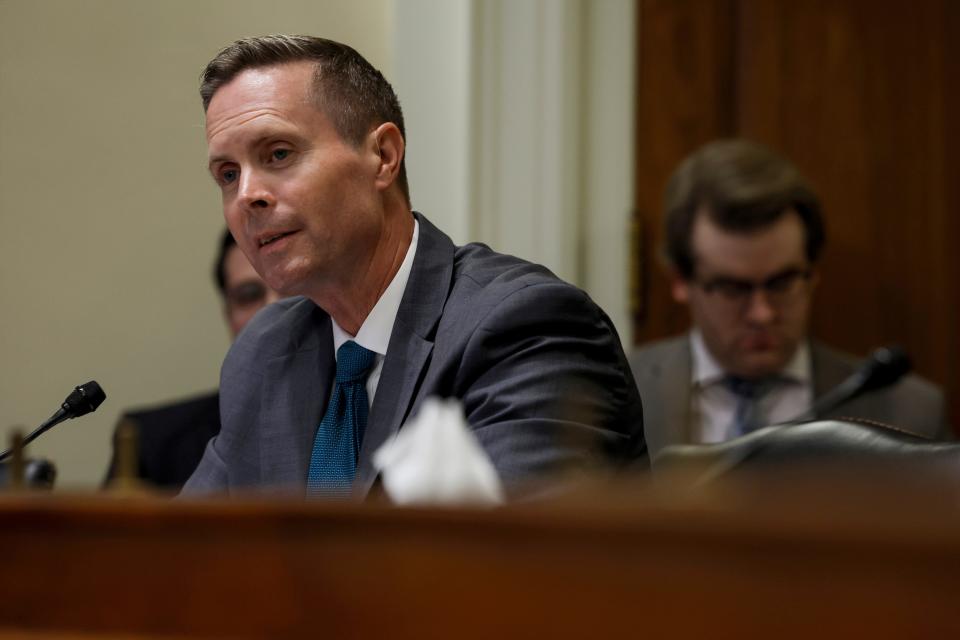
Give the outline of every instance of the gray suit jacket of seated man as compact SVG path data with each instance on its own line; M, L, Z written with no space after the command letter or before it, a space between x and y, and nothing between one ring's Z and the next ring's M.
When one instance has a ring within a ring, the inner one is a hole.
M689 444L695 442L691 398L691 380L692 358L689 335L684 335L647 344L631 353L630 360L641 394L647 399L645 409L647 423L646 438L652 456L656 456L663 447L676 444ZM823 415L822 419L855 418L883 422L930 439L952 439L952 431L947 416L945 396L940 388L915 375L908 375L893 386L867 393ZM862 361L850 355L833 350L818 342L811 341L811 361L814 397L818 398L844 381L858 369Z
M371 457L431 395L460 399L469 425L509 490L602 465L647 466L641 400L617 334L607 315L582 291L558 279L545 268L476 244L459 247L418 213L419 240L412 268L397 315L359 453L354 494L365 497L377 477ZM331 318L310 300L300 297L281 301L262 310L232 346L221 371L222 432L210 442L199 465L183 490L187 494L268 490L304 494L312 443L328 402L335 370Z

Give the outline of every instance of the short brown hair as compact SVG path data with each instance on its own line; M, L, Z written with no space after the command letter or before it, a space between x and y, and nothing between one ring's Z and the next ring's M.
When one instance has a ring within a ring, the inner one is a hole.
M221 296L225 297L226 293L226 256L230 249L237 246L236 241L227 227L221 234L217 255L214 264L214 279Z
M691 244L692 229L697 213L703 210L715 224L725 231L747 233L769 226L791 211L801 216L805 231L805 253L811 264L819 258L826 238L819 199L796 168L790 162L763 146L747 140L732 139L712 142L702 147L684 160L670 178L665 195L665 255L685 280L693 277L695 265Z
M312 61L317 64L311 91L318 108L329 118L341 138L355 146L359 146L371 129L385 122L396 124L405 140L405 130L401 108L395 92L385 77L354 49L344 44L318 37L298 35L269 35L238 40L221 50L208 64L201 75L200 92L205 112L217 90L245 70L302 61ZM410 201L405 165L405 159L401 159L398 182L409 207Z

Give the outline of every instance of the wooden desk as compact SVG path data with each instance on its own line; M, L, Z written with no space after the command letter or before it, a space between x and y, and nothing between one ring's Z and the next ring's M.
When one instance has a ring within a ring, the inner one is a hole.
M883 638L960 637L960 501L954 489L922 495L904 488L883 490L870 484L823 495L821 488L791 485L793 491L753 481L689 493L644 485L597 486L548 504L517 505L497 510L398 509L380 505L328 505L267 501L179 502L87 496L7 496L0 498L0 542L5 564L0 582L0 638L185 637L473 638L862 637Z

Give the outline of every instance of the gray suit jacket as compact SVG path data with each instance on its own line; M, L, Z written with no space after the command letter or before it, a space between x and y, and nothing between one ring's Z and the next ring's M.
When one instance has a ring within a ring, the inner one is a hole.
M644 403L646 440L651 456L655 456L663 447L674 444L689 444L695 440L691 412L691 378L692 358L688 334L642 346L631 354L630 361ZM947 420L944 395L938 387L914 375L909 375L892 387L868 393L831 411L822 418L854 417L887 423L929 438L950 438L951 430ZM860 363L857 359L814 342L810 346L815 399L819 397L851 375Z
M459 247L418 213L420 227L418 247L396 320L359 454L355 488L364 496L376 478L371 456L429 396L456 397L463 403L467 421L508 487L565 469L596 463L597 456L636 459L645 456L642 410L639 396L615 329L603 311L582 291L557 279L546 269L476 244ZM199 465L183 490L187 493L277 488L303 493L314 436L326 409L335 369L330 316L308 299L300 297L283 300L262 310L238 338L227 355L221 374L222 432L210 442Z

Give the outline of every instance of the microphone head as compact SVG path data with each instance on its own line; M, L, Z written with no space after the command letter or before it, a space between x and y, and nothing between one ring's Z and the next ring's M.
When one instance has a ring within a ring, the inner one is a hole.
M66 399L61 406L70 418L82 416L95 411L106 398L105 393L97 382L91 381L75 388Z
M910 371L912 367L911 360L904 350L897 346L890 346L877 349L870 355L866 378L864 382L863 391L879 389L893 384Z

